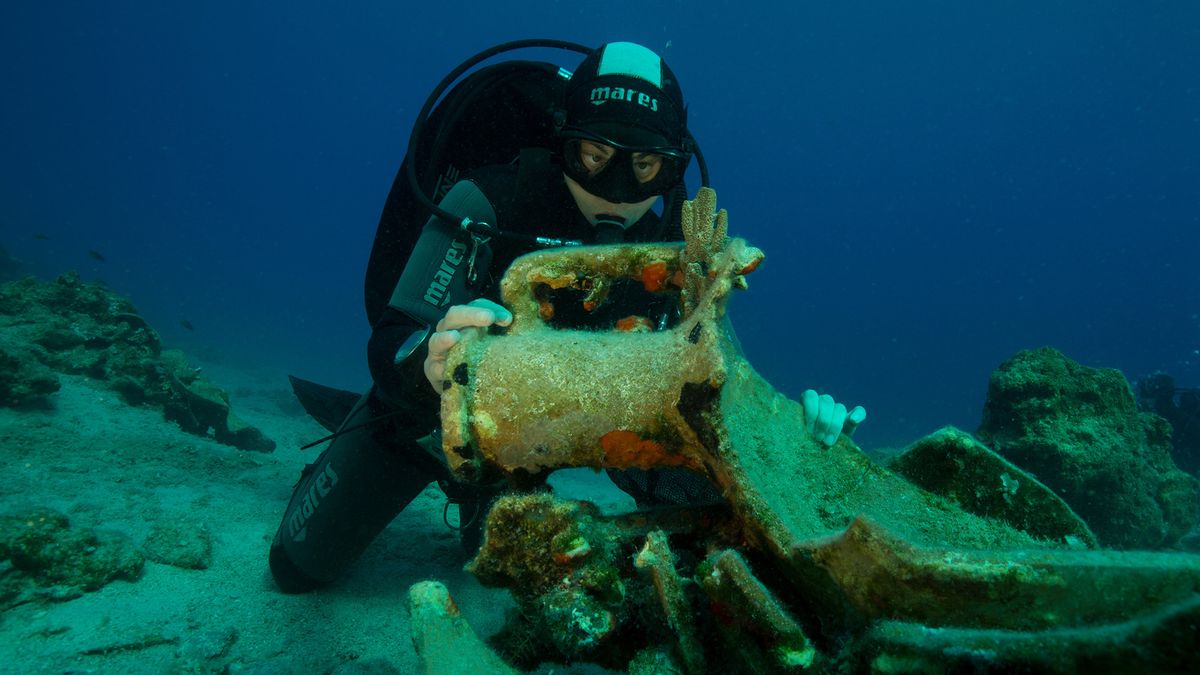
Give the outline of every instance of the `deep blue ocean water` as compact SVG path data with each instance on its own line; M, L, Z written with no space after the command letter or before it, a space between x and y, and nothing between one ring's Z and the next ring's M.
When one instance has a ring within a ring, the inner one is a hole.
M730 210L732 229L769 255L731 311L750 359L778 388L793 396L812 386L870 411L857 439L864 445L903 445L947 423L975 430L991 370L1018 350L1051 344L1085 365L1117 367L1131 377L1166 370L1182 385L1200 386L1200 6L1194 2L800 2L765 10L708 0L690 3L428 3L277 3L7 2L0 21L0 243L32 273L49 278L72 268L129 296L171 345L232 364L273 366L348 389L367 386L361 282L378 216L403 154L414 115L432 86L461 60L494 43L524 37L552 37L593 44L614 40L638 41L663 54L684 84L693 132L703 146L722 205Z

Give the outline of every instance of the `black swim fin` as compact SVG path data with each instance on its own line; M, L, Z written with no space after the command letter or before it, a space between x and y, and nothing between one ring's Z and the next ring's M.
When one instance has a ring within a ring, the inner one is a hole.
M295 395L307 413L315 420L331 432L336 432L361 397L361 393L350 392L319 384L290 375L289 380Z

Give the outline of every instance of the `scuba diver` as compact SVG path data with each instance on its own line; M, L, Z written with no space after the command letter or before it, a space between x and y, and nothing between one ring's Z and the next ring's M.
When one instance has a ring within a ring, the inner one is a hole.
M482 514L504 486L467 484L453 478L440 451L438 410L447 353L465 331L504 330L513 315L499 303L498 279L516 257L543 247L630 242L683 240L678 213L687 194L683 175L695 155L705 184L708 174L698 147L687 128L684 95L673 73L655 52L634 43L612 42L595 49L558 41L530 40L497 46L465 62L442 81L419 113L406 156L385 205L370 256L365 285L367 312L372 328L367 354L374 385L361 397L293 378L293 388L311 415L336 433L320 457L304 469L270 549L270 570L284 593L305 592L338 578L387 524L433 481L457 507L464 550L472 555L481 539ZM678 470L610 471L614 481L641 505L718 502L720 495L703 477ZM629 288L615 289L594 316L554 316L566 326L593 325L628 315L631 304L661 329L678 319L678 303ZM866 414L808 390L802 400L810 433L828 446L862 422ZM478 69L445 94L453 82L484 60L501 52L533 46L561 48L587 55L572 74L548 62L510 61ZM534 489L545 476L516 477L516 489Z

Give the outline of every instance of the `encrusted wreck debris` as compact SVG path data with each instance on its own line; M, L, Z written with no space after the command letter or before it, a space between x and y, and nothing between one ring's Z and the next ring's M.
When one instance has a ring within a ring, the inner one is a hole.
M521 611L501 638L500 651L518 667L544 660L591 661L632 672L792 672L843 668L887 672L1024 669L1068 673L1094 664L1114 668L1127 661L1156 671L1197 668L1200 655L1172 645L1194 645L1200 628L1200 555L1094 550L1096 539L1067 506L1021 469L947 431L897 463L898 472L875 464L844 436L827 449L806 434L801 406L775 391L743 358L723 317L728 295L762 259L762 252L726 235L726 215L715 210L715 193L703 190L684 210L685 243L546 251L517 260L503 279L503 301L515 314L508 334L468 337L450 354L442 408L444 449L453 470L465 479L521 478L563 467L629 468L674 467L699 473L721 489L728 505L605 517L590 505L539 494L500 499L488 517L484 546L471 567L483 583L510 587ZM632 279L650 293L674 293L683 311L675 327L654 331L636 317L610 331L555 328L555 289L574 288L589 312L604 302L606 290ZM423 650L431 673L463 666L461 649ZM956 462L970 462L986 494L970 494L949 476ZM428 635L427 612L414 612L414 632ZM417 586L412 600L419 606L429 589Z
M709 190L684 207L684 230L690 242L681 250L678 243L576 248L535 253L516 260L502 280L503 301L515 315L505 339L467 341L447 365L451 377L442 396L443 444L453 470L470 480L493 468L506 473L579 466L616 468L678 466L699 470L716 463L700 434L704 425L685 418L701 414L718 396L735 352L724 322L725 302L732 288L745 286L744 276L760 263L763 252L725 234L725 217L715 213L715 196ZM584 307L603 301L593 290L611 288L617 279L639 279L648 291L679 293L684 317L672 331L622 331L558 330L546 322L557 310L546 301L547 290L570 287L589 290Z

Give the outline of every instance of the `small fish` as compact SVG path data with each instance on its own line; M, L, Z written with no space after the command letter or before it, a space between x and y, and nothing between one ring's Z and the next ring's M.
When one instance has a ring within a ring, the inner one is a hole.
M35 233L32 237L36 240L46 241L51 240L50 236L43 233Z
M178 324L185 329L191 331L195 330L194 326L189 320L185 319L181 319Z
M99 252L95 250L89 250L88 255L95 260L102 262L106 262L106 258Z

